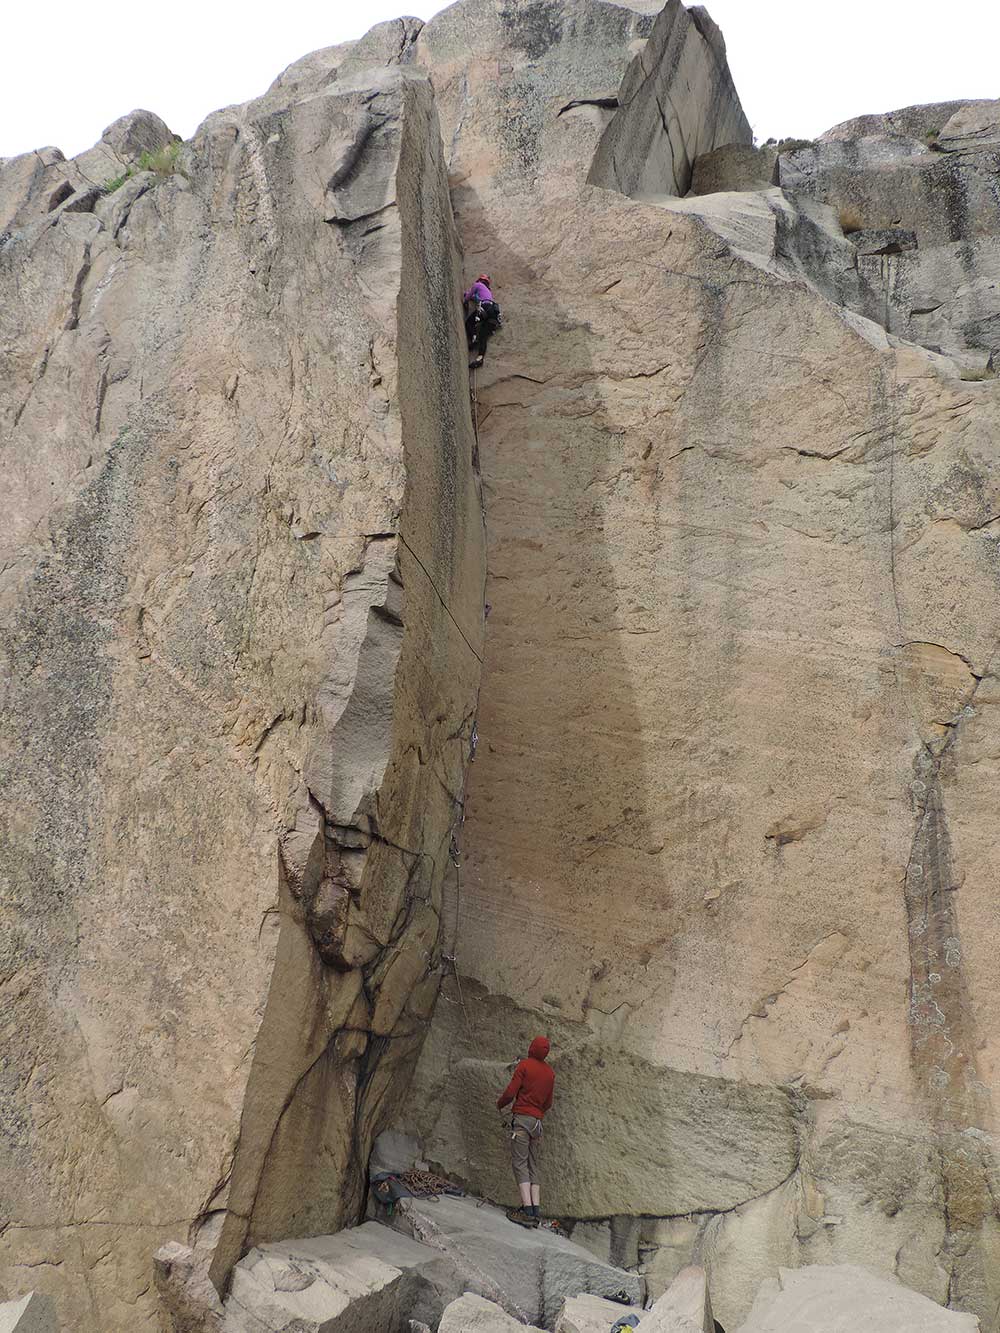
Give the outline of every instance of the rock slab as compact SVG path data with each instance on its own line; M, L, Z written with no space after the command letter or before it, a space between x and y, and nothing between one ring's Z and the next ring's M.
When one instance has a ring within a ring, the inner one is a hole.
M439 1324L438 1333L545 1333L540 1329L510 1316L500 1306L475 1294L467 1293L447 1307Z
M592 1254L546 1228L526 1229L509 1222L501 1210L470 1198L441 1198L436 1201L405 1200L396 1206L393 1224L427 1245L443 1252L453 1263L466 1286L502 1306L512 1317L552 1327L566 1298L583 1293L605 1296L623 1293L633 1304L640 1307L645 1289L640 1277L599 1261Z
M593 1295L582 1295L566 1299L556 1321L554 1333L606 1333L628 1310L621 1303L607 1300Z
M746 1322L741 1327L738 1333L978 1333L980 1322L974 1315L947 1310L908 1288L854 1265L812 1265L796 1270L780 1269L777 1278L763 1285Z
M646 1333L714 1333L715 1322L713 1317L705 1269L695 1266L688 1266L679 1273L668 1289L654 1304L649 1312L642 1317L639 1327Z
M41 1293L33 1292L21 1298L0 1304L0 1333L59 1333L54 1304L49 1297Z
M225 1333L239 1333L241 1322L260 1320L269 1330L274 1322L312 1319L322 1331L344 1328L366 1327L404 1330L409 1319L435 1327L446 1305L462 1293L464 1284L453 1263L445 1254L373 1221L335 1234L266 1245L255 1250L237 1265L226 1307Z
M404 1327L404 1312L401 1308L402 1273L371 1255L356 1254L347 1263L317 1265L270 1248L252 1251L234 1270L231 1290L227 1300L222 1333L370 1333L374 1328L394 1333Z

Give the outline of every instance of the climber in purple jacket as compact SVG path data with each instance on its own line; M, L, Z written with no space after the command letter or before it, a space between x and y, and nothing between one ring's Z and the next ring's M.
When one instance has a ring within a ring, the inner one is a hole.
M500 308L493 296L491 278L486 274L480 274L470 288L463 295L463 305L468 345L471 355L470 368L477 368L483 364L488 339L502 324Z

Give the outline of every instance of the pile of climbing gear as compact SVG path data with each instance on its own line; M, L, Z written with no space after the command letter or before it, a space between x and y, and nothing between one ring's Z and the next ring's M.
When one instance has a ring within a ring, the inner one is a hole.
M388 1209L391 1216L397 1202L401 1199L413 1197L411 1193L395 1174L389 1173L380 1173L371 1179L371 1191L377 1203Z
M409 1189L411 1197L424 1198L435 1198L442 1194L453 1197L464 1197L466 1191L445 1178L430 1171L411 1169L398 1174L398 1179Z
M570 1237L570 1229L565 1223L558 1219L537 1217L525 1211L524 1207L512 1207L504 1210L508 1220L529 1229L541 1228L549 1231L556 1235L566 1238Z
M409 1198L435 1199L442 1195L454 1197L463 1197L466 1191L445 1178L429 1171L411 1169L406 1171L380 1173L372 1178L371 1189L376 1201L388 1209L391 1215L397 1202L402 1199Z

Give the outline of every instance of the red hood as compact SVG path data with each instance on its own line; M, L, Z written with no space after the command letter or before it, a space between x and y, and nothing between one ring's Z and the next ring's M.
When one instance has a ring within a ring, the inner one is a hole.
M544 1061L549 1053L550 1047L550 1041L544 1036L538 1036L531 1041L528 1052L529 1057Z

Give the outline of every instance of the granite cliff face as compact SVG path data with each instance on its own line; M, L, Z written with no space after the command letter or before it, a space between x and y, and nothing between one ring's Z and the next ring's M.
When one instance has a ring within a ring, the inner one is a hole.
M431 1158L492 1196L509 1198L508 1168L490 1105L506 1066L538 1029L554 1037L560 1094L548 1141L549 1204L619 1263L640 1263L656 1285L693 1259L708 1263L717 1317L734 1327L776 1263L870 1263L995 1327L997 1224L992 1086L997 1037L989 797L996 760L997 498L992 465L1000 413L989 322L1000 310L989 276L996 241L995 106L932 108L920 136L874 125L861 136L768 156L743 144L724 79L668 81L678 124L698 120L702 137L689 176L598 175L635 104L594 84L561 90L566 103L601 106L595 156L511 178L513 143L448 110L455 212L472 270L485 264L499 283L508 325L478 382L478 408L490 537L489 622L477 758L470 781L457 955L462 986L448 982L419 1068L410 1116ZM711 194L677 198L717 157L753 161L753 180L717 179ZM626 86L676 42L667 8ZM716 52L687 14L672 12L705 60ZM974 114L988 128L961 142L945 128ZM436 19L421 32L416 51L434 52ZM957 264L973 279L967 292L953 281Z
M165 177L135 168L173 139L156 117L135 112L72 164L48 149L0 167L0 420L9 509L0 582L4 645L4 1132L0 1286L45 1286L87 1333L154 1327L151 1255L163 1239L191 1242L220 1289L249 1244L336 1228L360 1215L371 1137L388 1121L419 1132L432 1162L497 1199L512 1189L492 1104L510 1061L538 1029L552 1037L559 1092L546 1147L547 1204L602 1256L643 1269L655 1291L692 1260L708 1267L716 1317L735 1328L777 1265L865 1263L997 1328L1000 1230L992 1085L1000 1042L993 892L1000 496L996 479L1000 106L964 102L851 121L806 147L754 149L711 17L674 0L462 0L426 24L405 18L292 65L258 101L211 116ZM463 270L490 269L506 314L470 408L458 301ZM477 466L490 530L485 552Z
M252 1240L335 1228L360 1210L368 1148L406 1082L438 990L441 896L472 732L482 650L484 549L464 346L453 296L461 278L435 110L427 81L385 68L312 99L279 98L213 116L164 178L138 167L134 130L172 138L151 116L134 115L104 136L120 157L97 150L70 164L51 151L6 164L1 178L0 319L2 454L7 505L2 558L4 931L1 948L4 1143L0 1254L3 1287L46 1286L58 1295L64 1327L100 1333L154 1327L151 1256L162 1240L191 1237L213 1250L217 1281ZM134 169L110 194L99 186Z

